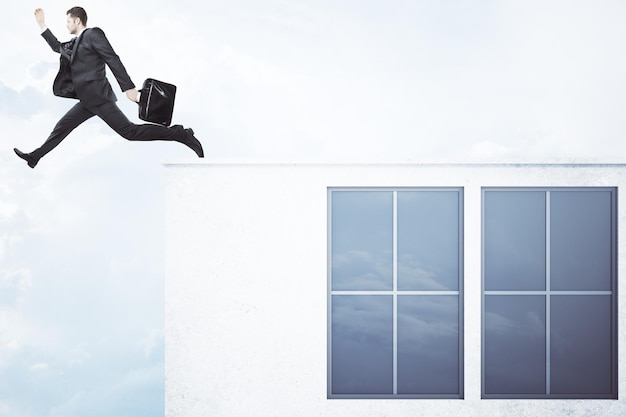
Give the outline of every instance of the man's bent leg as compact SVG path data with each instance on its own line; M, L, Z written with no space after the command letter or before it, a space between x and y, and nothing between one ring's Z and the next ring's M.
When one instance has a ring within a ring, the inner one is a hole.
M114 102L109 102L98 106L91 107L91 110L120 135L126 139L132 141L151 141L155 140L176 141L180 142L184 141L186 134L184 128L180 126L165 127L160 125L146 124L137 125L132 123L124 114Z
M114 102L111 102L89 108L110 126L113 130L126 139L132 141L152 141L156 140L173 141L179 142L184 144L196 152L200 157L204 157L202 146L195 137L192 129L185 129L179 125L168 127L152 124L142 124L138 125L133 123L128 119Z

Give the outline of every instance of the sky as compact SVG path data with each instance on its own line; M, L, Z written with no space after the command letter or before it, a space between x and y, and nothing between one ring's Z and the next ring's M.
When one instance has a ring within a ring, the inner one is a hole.
M0 416L150 416L163 414L164 162L196 160L192 151L177 143L128 143L95 118L80 126L33 170L13 154L14 146L28 152L41 145L59 118L73 105L73 101L52 96L51 87L59 61L41 37L32 11L44 7L48 26L60 40L68 40L64 12L77 4L88 10L89 26L101 26L138 87L145 78L155 78L178 85L174 122L193 128L204 146L206 159L307 160L426 160L541 159L549 158L619 160L626 151L624 123L626 56L623 52L626 4L622 1L536 0L405 0L299 0L163 1L139 2L86 0L78 4L24 1L5 4L0 34L4 46L0 51L0 194ZM123 96L114 78L110 77L123 111L137 123L137 107Z

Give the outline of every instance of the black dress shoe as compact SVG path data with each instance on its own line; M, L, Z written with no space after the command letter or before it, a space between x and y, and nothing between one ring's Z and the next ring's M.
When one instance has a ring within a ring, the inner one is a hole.
M190 128L185 129L186 137L183 143L192 149L200 158L204 157L203 149L201 144L198 139L194 135L194 131Z
M17 155L19 157L26 161L29 167L33 168L37 165L38 161L39 160L35 158L30 155L30 154L22 152L18 149L14 147L14 151Z

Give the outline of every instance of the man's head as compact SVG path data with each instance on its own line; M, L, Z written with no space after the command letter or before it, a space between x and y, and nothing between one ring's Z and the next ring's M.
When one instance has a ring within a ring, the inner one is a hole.
M74 35L78 33L82 29L86 27L87 21L87 15L85 10L81 7L73 7L67 11L67 28L70 34Z

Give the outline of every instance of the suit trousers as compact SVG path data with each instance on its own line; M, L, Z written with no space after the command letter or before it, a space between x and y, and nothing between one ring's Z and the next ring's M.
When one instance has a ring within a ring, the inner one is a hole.
M134 124L124 115L114 101L94 106L87 106L81 102L75 105L60 119L47 139L42 146L29 154L38 160L57 146L77 127L85 121L94 116L98 116L117 133L126 139L132 141L148 141L159 140L180 142L186 138L186 133L183 127L179 125L168 127L150 124Z

